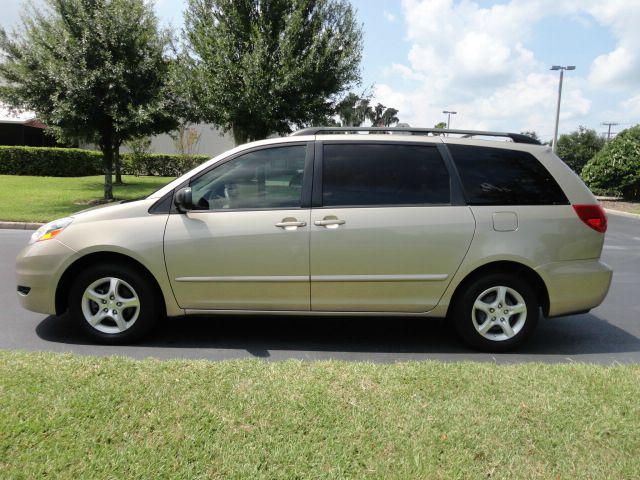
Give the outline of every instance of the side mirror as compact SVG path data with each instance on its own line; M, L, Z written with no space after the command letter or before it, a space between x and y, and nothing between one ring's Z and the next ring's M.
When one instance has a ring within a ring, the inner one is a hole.
M192 196L192 190L190 187L186 187L179 190L175 193L174 199L174 203L179 213L185 213L193 209Z

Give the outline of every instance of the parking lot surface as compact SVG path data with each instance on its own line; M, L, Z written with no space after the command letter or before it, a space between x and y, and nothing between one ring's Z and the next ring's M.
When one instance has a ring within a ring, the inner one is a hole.
M39 351L70 352L86 355L122 355L137 358L184 358L217 360L243 358L260 358L273 360L296 359L308 360L335 359L350 361L390 362L416 360L516 362L565 362L576 361L606 364L640 362L640 219L611 215L602 259L614 269L612 288L605 302L588 314L541 320L534 336L525 346L516 352L503 354L487 354L475 352L460 343L450 325L444 320L410 318L298 317L263 316L259 317L230 317L180 318L163 321L147 340L137 345L114 347L91 344L71 326L66 316L53 317L22 310L15 296L14 259L32 232L22 230L0 230L0 324L0 348Z

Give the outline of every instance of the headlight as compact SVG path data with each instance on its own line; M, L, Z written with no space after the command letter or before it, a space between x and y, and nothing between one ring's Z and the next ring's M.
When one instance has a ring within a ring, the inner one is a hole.
M52 239L56 237L59 234L68 226L72 223L73 219L69 217L55 220L39 228L36 232L32 234L29 244L32 244L41 241Z

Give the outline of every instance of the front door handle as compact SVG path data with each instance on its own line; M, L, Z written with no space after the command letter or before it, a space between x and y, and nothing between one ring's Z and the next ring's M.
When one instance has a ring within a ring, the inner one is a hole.
M285 230L295 230L299 227L304 227L308 224L304 221L297 221L296 219L292 218L284 218L283 221L275 224L276 227L282 228Z
M326 219L314 221L314 225L319 226L323 226L327 228L338 228L339 225L343 225L347 222L345 220L334 218L328 218L330 219Z

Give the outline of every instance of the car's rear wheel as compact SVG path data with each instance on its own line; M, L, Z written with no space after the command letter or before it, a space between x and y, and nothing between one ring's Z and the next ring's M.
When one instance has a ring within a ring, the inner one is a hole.
M539 304L535 290L522 278L509 274L495 273L477 279L471 282L457 299L453 309L453 317L456 329L462 339L475 348L485 351L499 352L513 349L527 339L535 329L539 316Z
M101 343L110 344L122 344L136 341L150 331L161 312L155 290L146 276L137 270L126 265L114 265L99 264L85 270L78 275L70 289L69 298L69 313L72 320L93 339Z

